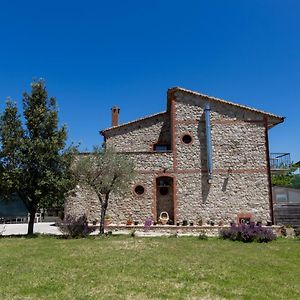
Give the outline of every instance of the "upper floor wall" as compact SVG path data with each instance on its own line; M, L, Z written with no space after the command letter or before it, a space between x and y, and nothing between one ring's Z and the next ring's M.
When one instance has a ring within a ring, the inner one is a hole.
M258 169L263 170L267 168L267 157L266 153L267 149L266 140L266 122L264 116L256 112L247 111L241 108L231 106L227 104L210 101L204 97L188 94L180 91L174 93L171 106L173 111L173 133L175 140L174 146L176 154L176 161L178 170L199 169L206 169L207 163L207 151L206 138L205 115L204 109L207 102L210 102L211 111L210 115L211 125L212 153L214 168L220 171L239 169L252 170ZM191 143L184 142L185 136L190 136Z
M172 152L172 170L205 170L207 165L207 153L205 119L205 113L204 109L206 102L210 103L211 110L210 114L211 126L212 153L214 169L224 173L236 169L241 171L256 170L263 173L268 167L268 150L267 129L283 121L283 118L247 107L179 88L168 90L168 102L167 111L135 121L108 129L102 132L105 137L107 146L113 146L117 151L138 154L155 152L155 145L166 145L165 149L159 149L160 152Z
M113 146L116 151L125 152L133 152L137 153L142 152L153 152L153 146L158 143L165 144L171 144L170 121L169 114L165 113L161 113L156 115L142 119L141 120L124 125L118 127L111 131L108 131L105 135L107 146Z

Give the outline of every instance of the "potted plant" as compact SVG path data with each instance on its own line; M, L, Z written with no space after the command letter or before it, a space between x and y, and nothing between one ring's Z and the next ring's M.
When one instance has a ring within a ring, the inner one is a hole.
M133 223L133 221L131 217L127 219L126 224L127 226L131 226Z
M106 215L104 221L104 225L106 226L110 224L111 220L111 219L110 215Z
M182 222L182 226L187 226L188 225L188 221L184 219Z

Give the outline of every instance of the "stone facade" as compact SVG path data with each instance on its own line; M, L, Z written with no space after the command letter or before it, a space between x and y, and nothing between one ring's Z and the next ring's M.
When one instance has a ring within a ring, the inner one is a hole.
M125 124L116 126L102 131L108 147L113 146L116 150L127 154L136 164L137 176L128 191L127 196L120 197L113 195L109 205L108 212L114 223L123 224L130 217L141 223L146 219L151 217L156 222L162 208L169 213L175 223L185 220L196 223L200 219L217 223L221 221L225 222L236 221L239 215L247 215L256 221L266 222L272 219L272 206L270 190L270 173L268 159L268 129L283 121L281 117L197 93L179 88L168 90L167 108L166 112L161 113ZM78 215L84 213L92 220L99 218L99 205L96 197L90 192L78 188L75 196L70 198L66 205L66 213ZM208 101L211 107L210 119L213 168L213 180L208 183L206 129L204 107ZM145 192L141 195L135 194L136 185L144 186Z

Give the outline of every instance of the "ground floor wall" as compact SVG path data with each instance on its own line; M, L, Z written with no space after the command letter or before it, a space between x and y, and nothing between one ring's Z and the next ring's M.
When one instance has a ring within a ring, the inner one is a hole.
M233 221L237 221L238 217L250 218L255 221L260 221L264 223L271 220L270 211L268 181L268 177L266 173L261 172L250 174L215 174L211 184L207 184L207 174L199 172L159 173L139 173L128 189L123 195L117 195L111 194L107 213L111 218L112 223L120 224L125 223L129 218L143 224L145 220L151 218L157 222L158 214L156 204L158 200L157 185L157 178L166 177L172 178L172 192L174 215L173 223L185 221L197 223L200 219L205 223L212 220L216 225L221 221L228 223ZM92 192L82 187L78 186L72 195L67 199L65 207L65 214L79 216L85 214L90 222L95 220L99 220L100 210L100 204L96 195ZM144 192L140 195L135 193L135 188L138 184L144 187Z

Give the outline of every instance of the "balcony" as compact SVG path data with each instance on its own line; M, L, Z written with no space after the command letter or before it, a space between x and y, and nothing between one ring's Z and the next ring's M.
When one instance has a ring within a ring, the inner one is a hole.
M289 169L291 165L291 162L290 153L270 153L270 165L271 173L274 174L282 174L286 173Z

